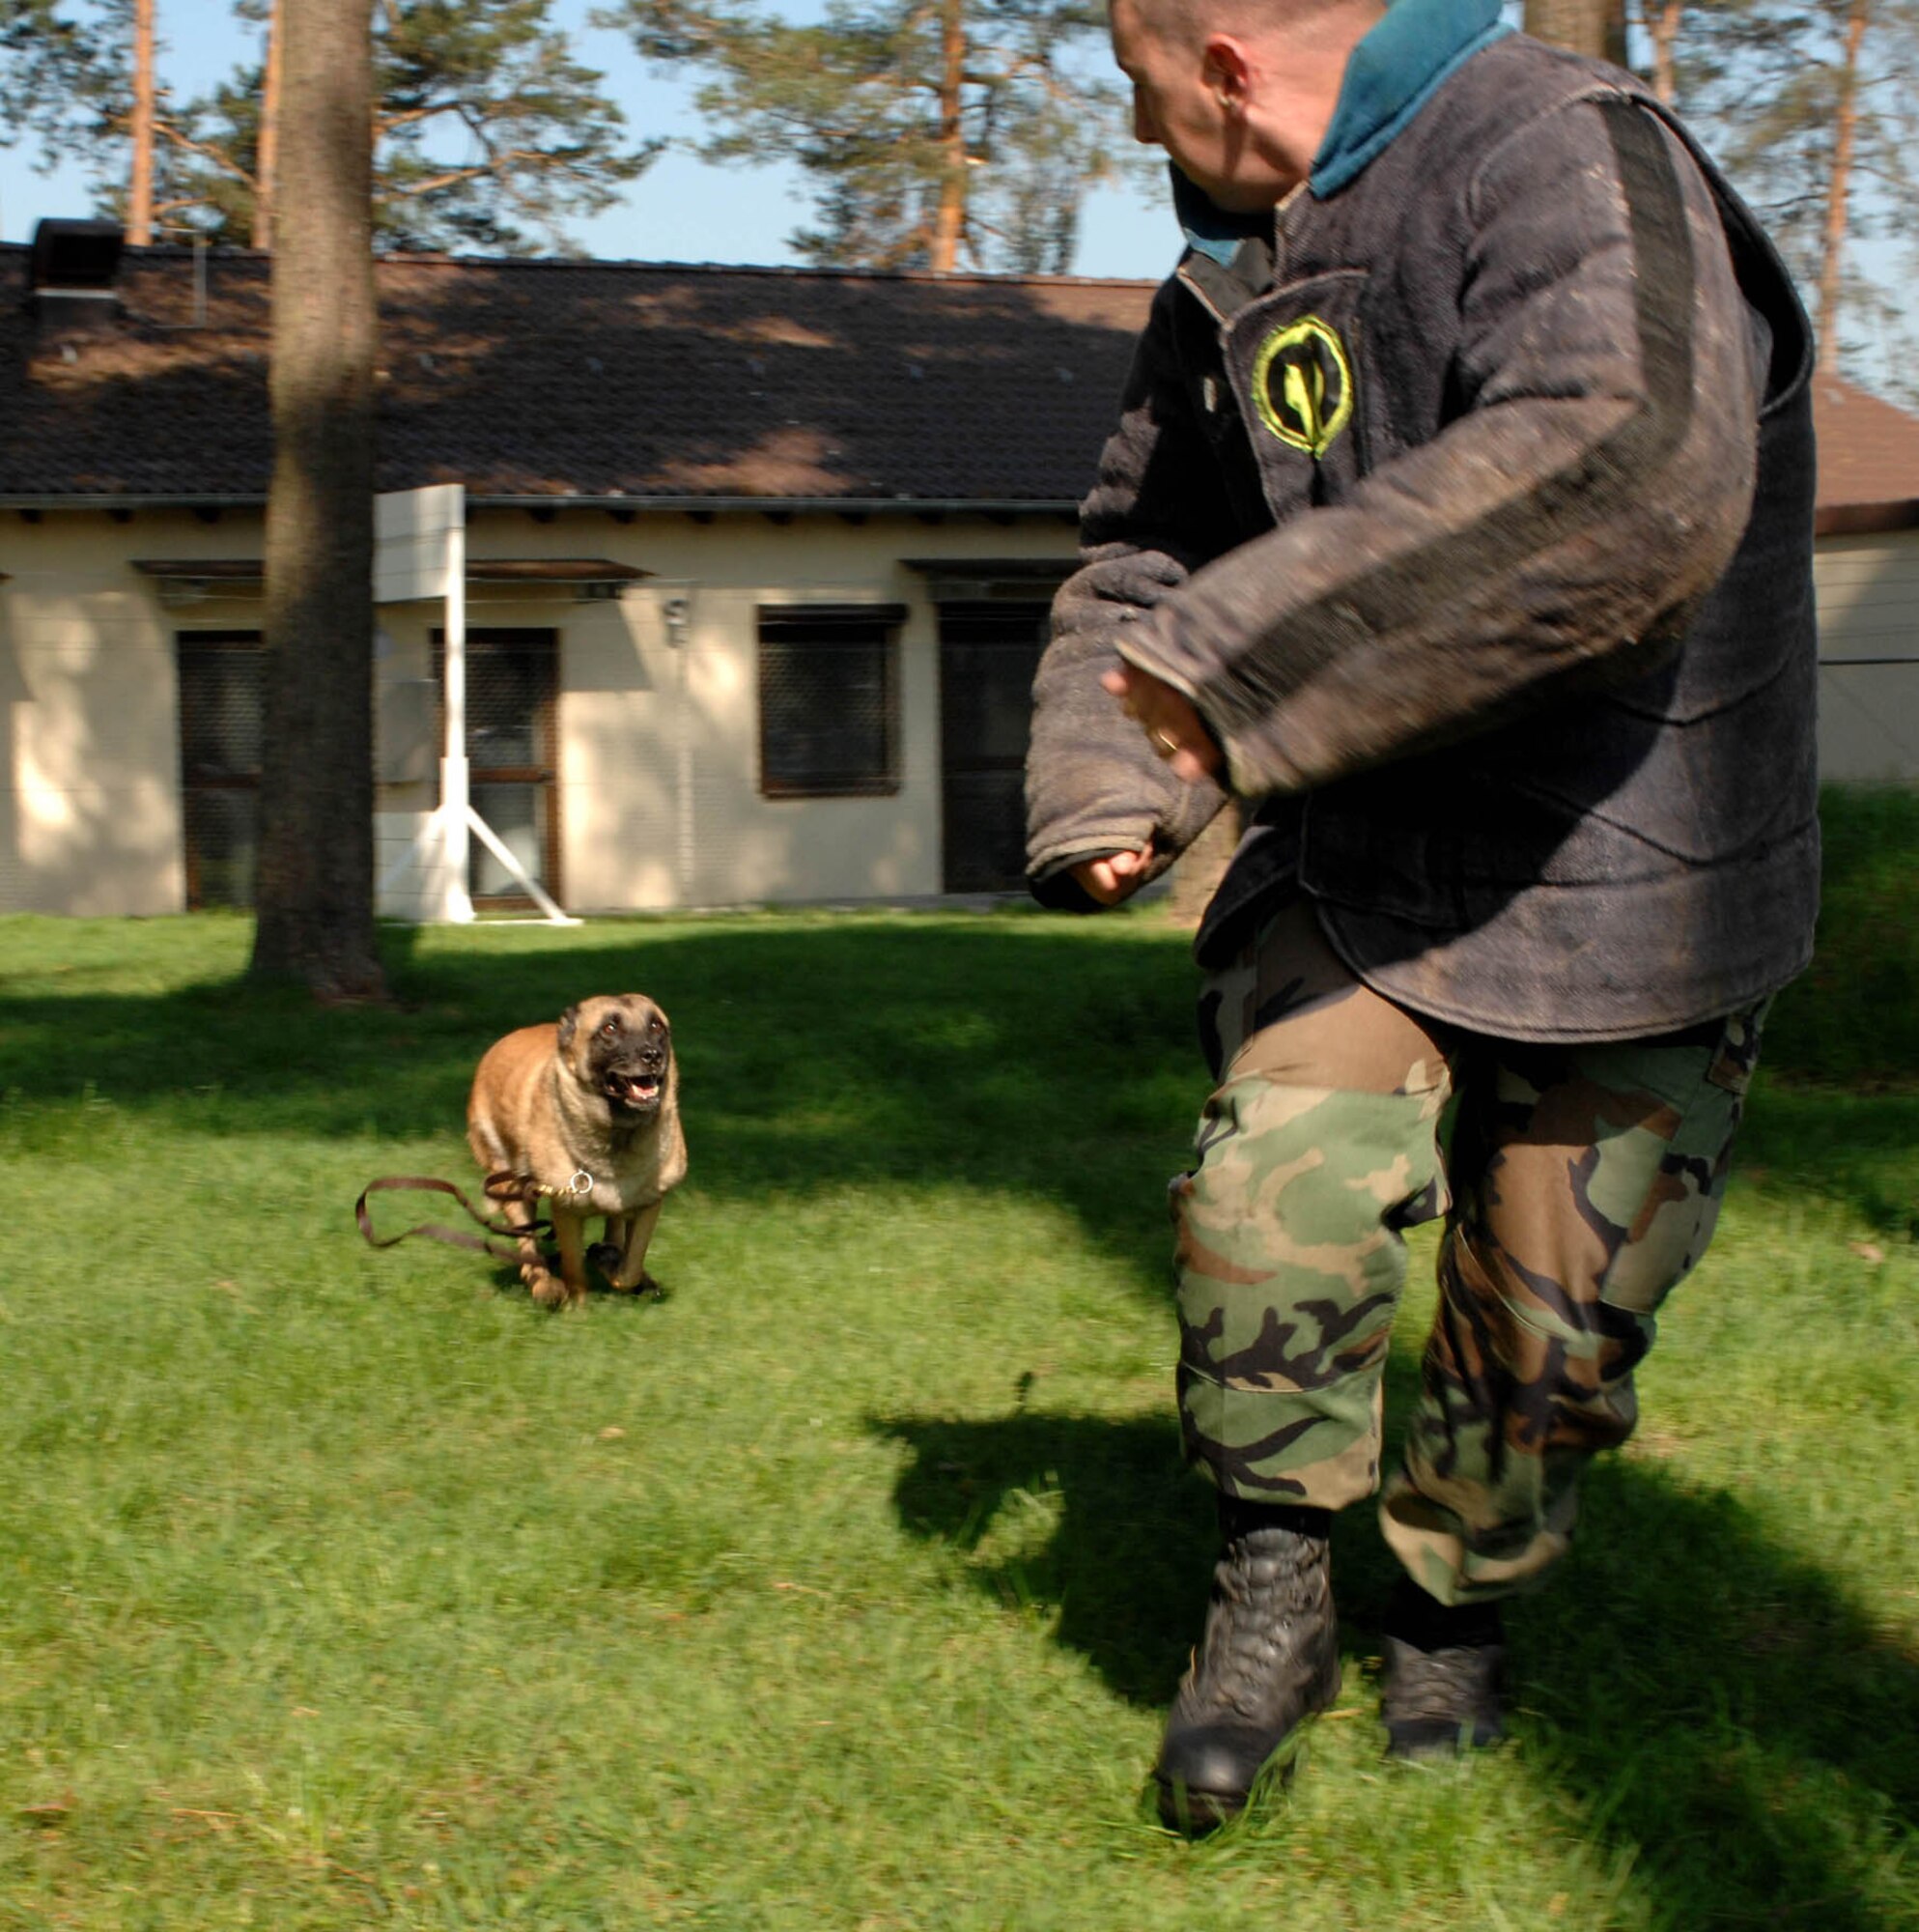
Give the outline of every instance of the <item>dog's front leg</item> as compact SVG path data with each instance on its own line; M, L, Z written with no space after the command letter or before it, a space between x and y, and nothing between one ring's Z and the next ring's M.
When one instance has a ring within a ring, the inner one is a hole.
M550 1308L570 1306L585 1299L583 1219L563 1209L555 1199L548 1203L558 1253L559 1275L550 1271L535 1240L529 1236L520 1237L521 1273L538 1306ZM532 1218L530 1208L522 1208L518 1214L510 1205L505 1212L516 1225Z
M607 1271L610 1285L617 1290L631 1292L646 1287L645 1257L663 1204L657 1200L625 1217L623 1234L617 1235L610 1219L607 1226L608 1243L617 1239L621 1244L616 1266Z
M521 1277L532 1291L536 1300L548 1300L542 1293L542 1285L550 1283L537 1238L529 1230L535 1218L533 1208L515 1182L510 1192L506 1177L488 1181L486 1192L500 1203L502 1216L509 1227L517 1231L516 1240Z
M587 1249L587 1260L610 1284L622 1262L631 1225L631 1216L609 1214L605 1217L602 1240Z
M538 1284L533 1289L534 1298L544 1306L575 1306L583 1302L587 1293L585 1267L584 1216L563 1208L555 1199L550 1205L552 1228L557 1247L560 1277L556 1282L549 1272L545 1280L546 1293Z

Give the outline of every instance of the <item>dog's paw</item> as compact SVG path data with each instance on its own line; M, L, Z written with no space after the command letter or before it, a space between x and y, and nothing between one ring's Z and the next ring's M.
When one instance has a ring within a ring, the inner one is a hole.
M565 1308L584 1299L583 1293L575 1295L563 1279L543 1268L528 1268L522 1270L535 1303L544 1308Z
M625 1258L621 1249L616 1243L603 1242L591 1245L586 1252L587 1259L600 1273L613 1292L625 1294L658 1293L661 1287L650 1273L643 1271L637 1282L630 1284L620 1281L619 1272Z

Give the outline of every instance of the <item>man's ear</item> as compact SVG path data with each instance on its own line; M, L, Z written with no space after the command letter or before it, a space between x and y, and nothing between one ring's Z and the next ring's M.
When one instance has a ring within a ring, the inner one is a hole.
M576 1004L567 1009L560 1017L558 1024L557 1046L562 1052L569 1046L576 1032L579 1014L579 1006Z
M1252 94L1253 69L1244 43L1230 35L1215 34L1208 37L1202 50L1202 81L1224 110L1243 112Z

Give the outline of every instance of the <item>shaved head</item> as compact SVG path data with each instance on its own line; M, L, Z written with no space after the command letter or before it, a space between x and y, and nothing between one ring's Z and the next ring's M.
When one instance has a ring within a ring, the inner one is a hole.
M1165 42L1197 45L1212 33L1262 40L1281 32L1290 32L1335 14L1351 14L1365 16L1369 21L1384 11L1382 0L1111 0L1110 12L1126 10L1144 30Z
M1164 148L1185 178L1223 209L1244 213L1274 205L1306 176L1338 104L1348 56L1385 12L1383 0L1109 0L1115 60L1133 84L1135 138Z

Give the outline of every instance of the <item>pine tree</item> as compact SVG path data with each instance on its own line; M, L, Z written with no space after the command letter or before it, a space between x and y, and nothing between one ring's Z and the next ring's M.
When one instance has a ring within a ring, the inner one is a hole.
M1670 84L1675 104L1707 139L1739 190L1754 205L1814 299L1822 367L1846 363L1864 380L1898 389L1905 357L1882 353L1903 334L1908 291L1883 257L1869 270L1856 243L1883 240L1919 244L1919 177L1910 160L1919 132L1919 0L1656 0L1658 30L1670 48Z
M1085 190L1116 171L1125 143L1121 90L1106 71L1104 8L1097 0L830 0L823 20L797 24L746 0L625 0L596 19L628 30L641 52L669 68L691 67L709 76L695 102L713 129L698 151L712 161L787 161L797 166L813 195L813 221L791 238L796 250L812 263L953 270L963 264L1035 272L1069 270Z
M155 126L156 105L155 0L135 0L132 72L132 99L129 127L131 153L127 193L127 241L135 245L148 245L154 239L154 184Z
M1624 65L1626 56L1626 21L1623 0L1526 0L1523 12L1525 31L1534 37L1585 55Z
M1657 99L1669 106L1675 105L1677 95L1676 63L1677 45L1685 12L1684 0L1639 0L1637 5L1628 8L1628 25L1642 30L1651 53L1647 73Z
M550 19L554 0L378 0L374 47L377 91L372 128L377 247L478 249L503 253L564 248L566 223L603 212L645 169L663 143L626 144L624 116L603 90L604 75L575 60ZM157 90L148 112L147 190L142 185L137 13L156 9L161 32L209 0L0 0L0 142L32 133L49 161L76 156L93 164L101 207L136 224L147 192L155 227L239 245L268 245L272 232L274 20L286 0L236 0L236 13L261 30L259 57L206 95L178 103Z
M604 75L573 59L563 34L550 23L553 0L379 0L374 43L377 93L373 120L376 245L383 249L460 248L504 253L565 248L566 222L600 213L648 165L662 144L623 145L624 116L601 87ZM271 132L262 108L270 97L271 35L264 34L261 57L210 95L185 104L161 133L179 150L175 193L195 202L191 224L219 240L245 244L271 221L262 222L262 183L269 174ZM266 0L240 0L240 12L266 27L270 15Z
M93 156L102 144L123 133L131 108L134 27L133 0L0 0L0 147L34 140L39 164L47 169L65 159Z

